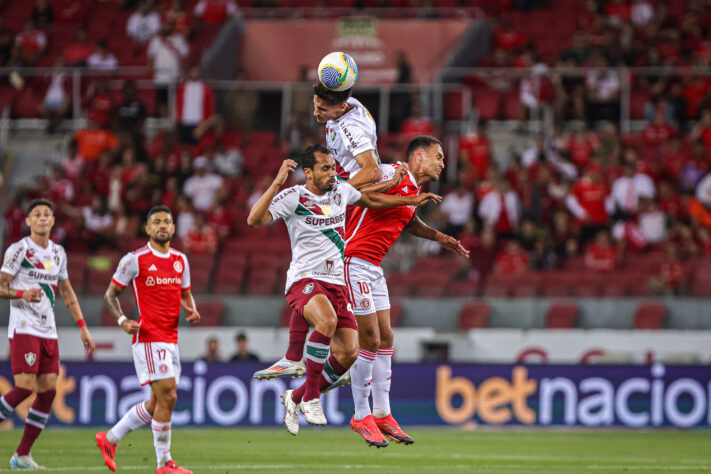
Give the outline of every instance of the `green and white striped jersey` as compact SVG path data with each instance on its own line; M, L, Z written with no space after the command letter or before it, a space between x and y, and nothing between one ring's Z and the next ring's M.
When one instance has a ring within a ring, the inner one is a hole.
M362 194L345 181L336 184L332 190L320 196L308 191L304 185L298 185L285 189L275 196L269 208L269 212L274 220L281 219L285 221L291 241L292 258L287 275L285 294L296 281L306 278L310 278L334 284L344 285L343 256L345 245L346 206L360 200Z
M43 291L42 301L35 303L27 302L23 299L12 299L9 318L8 337L12 338L15 333L32 335L44 338L53 339L57 338L54 309L58 281L68 279L66 254L64 248L50 240L47 248L42 248L28 236L11 245L6 251L1 272L14 276L10 283L10 288L17 290L26 290L40 287Z

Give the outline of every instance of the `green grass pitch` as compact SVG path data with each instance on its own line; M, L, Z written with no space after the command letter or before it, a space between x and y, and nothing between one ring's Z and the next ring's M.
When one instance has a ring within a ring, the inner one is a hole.
M173 430L173 456L183 466L193 469L195 473L232 473L255 472L261 473L378 472L417 473L421 472L562 473L596 472L603 473L635 473L656 472L711 473L711 431L635 431L629 430L583 431L519 430L469 431L424 428L408 430L417 440L412 446L392 445L383 449L370 448L356 435L347 429L302 427L301 433L295 438L282 429L235 428L227 429L177 428ZM33 457L50 472L91 473L108 471L93 440L94 429L66 429L49 427L41 436L33 449ZM122 442L117 453L118 472L154 472L154 454L150 429L143 429L128 435ZM0 472L9 472L9 459L22 434L20 430L0 432Z

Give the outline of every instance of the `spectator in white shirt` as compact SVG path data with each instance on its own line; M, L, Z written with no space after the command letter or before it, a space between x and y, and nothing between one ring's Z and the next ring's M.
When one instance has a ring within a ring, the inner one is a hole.
M196 144L200 136L211 127L219 122L219 118L215 113L214 93L210 85L200 79L200 68L192 67L189 72L188 80L178 87L175 99L175 117L177 124L179 140L184 144Z
M161 24L160 16L157 12L153 11L151 3L147 1L140 2L139 9L129 17L126 27L126 32L128 36L132 38L137 45L145 45L151 38L155 34L159 31Z
M654 16L654 8L651 3L646 0L635 0L631 8L631 21L635 27L644 27L650 23Z
M458 235L462 230L467 221L472 217L474 208L474 195L466 189L461 183L456 188L445 196L439 209L447 216L448 222L448 227L446 233L449 235Z
M511 190L509 183L502 179L497 179L495 189L489 192L484 196L479 204L478 213L484 222L486 228L494 228L498 235L510 235L517 229L519 221L521 217L521 203L519 198L515 191Z
M240 175L244 159L242 154L239 149L233 148L228 149L220 139L215 144L214 148L213 161L217 170L221 175L234 178Z
M176 208L178 209L178 213L176 221L176 236L181 239L185 238L190 230L194 227L195 219L195 214L193 211L190 201L185 196L179 195L176 199Z
M65 71L63 58L59 57L56 61L53 69L49 77L50 82L45 94L44 98L37 111L41 117L48 119L48 132L52 133L59 124L60 120L67 114L70 104L70 100L66 83L68 78Z
M118 61L114 55L108 50L108 44L106 39L102 39L97 42L95 52L90 55L87 60L87 64L90 68L102 71L110 71L115 70L118 66Z
M209 160L205 157L201 156L196 158L193 164L195 174L186 180L183 189L184 194L192 200L194 208L199 211L206 212L210 209L216 197L218 197L223 188L223 180L220 176L208 172Z
M656 194L656 190L653 180L646 174L637 172L637 164L635 160L628 159L624 165L623 176L617 178L613 184L610 196L606 204L608 214L612 214L616 211L629 215L635 214L639 208L639 199L644 198L653 199Z
M161 111L161 116L167 115L168 95L168 89L170 85L178 81L183 67L183 62L189 52L189 47L183 36L173 32L174 28L172 24L166 23L161 26L158 35L153 36L149 43L147 53L149 65L153 69L157 95L157 103Z

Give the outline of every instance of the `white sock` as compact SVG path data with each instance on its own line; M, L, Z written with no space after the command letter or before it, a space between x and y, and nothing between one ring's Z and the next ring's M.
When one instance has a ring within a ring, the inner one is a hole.
M373 377L373 367L376 357L375 353L360 349L358 355L357 359L350 369L351 381L351 387L354 401L355 411L354 419L360 420L371 414L370 407L370 401L371 385Z
M164 466L172 460L170 452L171 442L171 422L159 422L153 419L152 425L155 453L156 451L157 467L159 468Z
M389 395L391 384L392 369L391 369L393 349L388 348L378 350L373 369L372 385L373 405L373 413L375 417L381 418L391 414Z
M107 433L107 438L109 442L115 445L127 434L132 431L141 427L147 423L151 422L151 417L145 407L145 401L131 407L121 419Z

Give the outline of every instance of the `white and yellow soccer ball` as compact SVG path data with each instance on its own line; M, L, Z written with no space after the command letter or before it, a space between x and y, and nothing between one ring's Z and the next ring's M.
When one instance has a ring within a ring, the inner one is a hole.
M318 68L318 76L320 81L326 88L336 91L343 91L349 89L355 85L358 75L358 68L356 63L350 55L342 52L333 52L326 55L321 61Z

